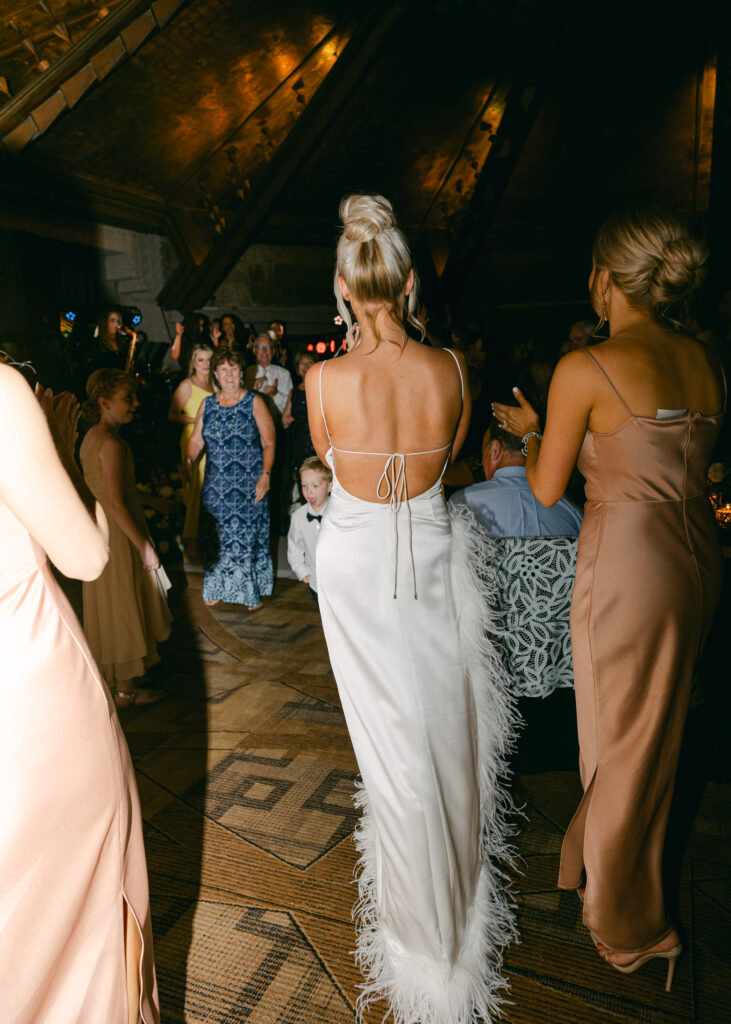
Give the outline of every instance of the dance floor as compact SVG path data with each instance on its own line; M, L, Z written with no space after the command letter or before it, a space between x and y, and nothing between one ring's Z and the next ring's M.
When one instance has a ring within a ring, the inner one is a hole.
M317 611L305 586L279 578L274 595L256 615L228 605L208 610L201 600L200 576L178 577L175 632L153 680L171 695L159 704L122 711L122 720L136 766L145 824L157 961L164 1024L343 1024L354 1021L358 979L351 955L354 852L350 836L356 819L351 803L356 767L338 700ZM593 1024L599 1022L661 1024L730 1020L726 962L731 940L731 862L728 839L730 787L708 786L696 818L683 868L681 908L689 949L679 965L672 994L664 993L664 965L654 961L632 976L621 976L600 961L581 922L578 898L555 888L561 837L580 795L577 773L549 772L516 778L513 790L527 813L518 841L524 872L517 880L521 942L505 956L512 1003L505 1008L505 1024ZM387 1008L374 1005L363 1024L379 1022Z

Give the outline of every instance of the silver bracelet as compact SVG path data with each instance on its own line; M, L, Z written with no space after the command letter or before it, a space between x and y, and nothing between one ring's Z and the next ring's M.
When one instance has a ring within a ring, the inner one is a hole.
M543 434L537 431L530 431L522 437L521 444L521 450L524 456L528 456L527 442L531 437L535 437L539 442L542 440Z

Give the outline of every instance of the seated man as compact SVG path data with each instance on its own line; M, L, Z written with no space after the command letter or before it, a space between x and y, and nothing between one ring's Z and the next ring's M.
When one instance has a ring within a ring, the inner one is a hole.
M471 509L479 523L494 537L523 537L578 536L583 513L565 496L549 509L541 505L531 491L525 472L526 459L521 450L521 439L501 429L497 420L493 417L484 436L482 446L482 464L486 479L454 493L450 500L454 505L465 504Z
M569 622L569 613L574 576L578 533L583 515L565 496L551 508L543 507L532 494L526 475L521 439L504 431L493 417L483 439L482 460L486 480L453 494L451 504L468 506L484 529L495 539L496 604L502 618L503 631L500 638L505 663L511 677L525 726L513 764L513 769L522 774L538 771L575 769L578 757Z

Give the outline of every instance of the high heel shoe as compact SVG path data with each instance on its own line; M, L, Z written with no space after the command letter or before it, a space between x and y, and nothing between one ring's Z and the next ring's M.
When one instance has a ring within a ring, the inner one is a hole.
M603 957L609 964L622 973L627 974L633 973L648 961L655 959L666 959L668 963L668 968L665 992L670 992L676 964L683 951L682 943L678 944L666 950L655 950L639 955L632 961L626 964L618 964Z

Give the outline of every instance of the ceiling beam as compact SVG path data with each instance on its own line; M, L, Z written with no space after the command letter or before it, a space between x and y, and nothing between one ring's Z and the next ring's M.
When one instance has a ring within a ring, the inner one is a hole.
M163 308L194 309L204 304L247 248L278 198L310 155L315 145L375 57L381 45L398 18L410 4L410 0L382 0L364 4L362 17L349 41L326 77L298 118L289 134L273 154L264 172L251 186L240 206L227 220L226 226L199 264L190 256L167 283L157 299Z
M26 160L17 160L0 154L0 179L3 187L0 193L0 208L11 208L17 215L26 210L35 218L46 213L50 217L67 217L84 221L103 223L132 230L161 233L166 232L168 224L168 209L161 200L82 176L48 169Z
M90 87L100 81L136 51L148 37L167 23L189 0L126 0L84 35L35 80L29 83L0 108L0 145L6 152L17 153L49 128L59 115L74 106Z
M541 101L541 78L534 64L522 78L505 87L504 111L490 148L451 246L449 255L441 275L441 292L450 302L457 298L491 221L499 205L535 120Z

